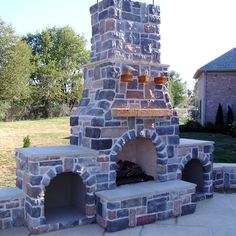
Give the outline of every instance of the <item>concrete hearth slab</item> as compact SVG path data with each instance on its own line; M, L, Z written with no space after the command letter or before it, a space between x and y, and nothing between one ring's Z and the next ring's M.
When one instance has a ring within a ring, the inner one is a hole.
M193 214L163 221L161 221L148 225L128 229L113 233L106 233L101 227L96 224L76 227L60 231L52 232L42 235L45 236L63 236L65 235L72 236L76 235L85 236L91 235L94 236L155 236L159 235L166 236L200 236L231 236L236 235L236 193L228 194L214 193L214 198L198 202L197 205L196 212ZM29 231L23 227L18 228L14 228L6 230L0 230L0 236L26 236L30 235Z

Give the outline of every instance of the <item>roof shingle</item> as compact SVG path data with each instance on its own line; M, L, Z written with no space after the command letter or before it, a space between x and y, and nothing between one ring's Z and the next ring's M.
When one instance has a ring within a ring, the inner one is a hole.
M209 71L236 71L236 48L234 48L213 60L197 70L194 75L194 78L198 78L202 72Z

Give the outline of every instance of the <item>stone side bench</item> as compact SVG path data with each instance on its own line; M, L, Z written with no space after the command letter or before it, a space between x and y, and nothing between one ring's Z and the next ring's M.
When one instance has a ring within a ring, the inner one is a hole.
M4 229L17 226L23 226L24 224L24 201L25 195L21 189L17 188L0 188L0 229Z
M189 214L194 212L196 207L195 198L195 189L196 185L194 184L179 180L176 180L163 183L158 183L153 181L135 184L121 186L116 189L107 191L101 191L96 193L96 207L97 213L96 217L97 223L109 232L118 231L130 227L152 223L158 220L162 220L173 217Z
M216 191L236 191L236 164L232 163L214 163L213 166L213 171L214 189Z

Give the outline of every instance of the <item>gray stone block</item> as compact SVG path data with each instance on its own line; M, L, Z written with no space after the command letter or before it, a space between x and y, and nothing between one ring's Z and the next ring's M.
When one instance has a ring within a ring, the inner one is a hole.
M196 208L196 204L194 203L191 204L182 206L182 211L181 215L185 215L190 214L194 212Z
M91 148L97 150L103 150L110 149L112 146L112 139L95 139L91 140Z
M108 174L98 174L97 176L96 174L97 183L108 182Z
M121 203L119 202L108 202L107 204L107 208L111 210L118 209L121 207Z
M40 185L41 179L42 181L42 176L31 176L30 181L31 185Z
M99 128L95 128L87 127L85 129L85 137L95 138L99 138L100 137L101 131Z
M11 210L0 210L0 219L6 218L11 216L10 211Z
M148 200L147 209L147 213L155 213L159 212L166 211L167 207L167 204L165 198L160 198L162 199L156 199L149 201Z
M129 210L127 209L122 209L117 211L117 216L118 218L125 217L129 215Z
M133 207L142 206L142 198L137 198L133 199L123 200L121 203L121 208L128 208Z
M12 212L12 225L15 227L23 226L24 224L24 209L13 209Z
M129 220L128 218L124 218L122 219L121 219L113 221L107 221L107 231L110 232L115 232L126 228L129 227Z
M62 165L62 161L60 160L54 160L50 161L44 161L40 162L40 166L51 166Z

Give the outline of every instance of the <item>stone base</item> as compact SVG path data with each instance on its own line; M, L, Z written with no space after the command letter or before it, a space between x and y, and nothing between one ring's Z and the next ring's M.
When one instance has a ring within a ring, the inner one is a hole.
M16 227L23 226L24 224L24 201L25 195L22 190L21 190L17 188L2 188L4 189L0 189L0 229L4 229L12 227Z
M178 180L173 181L169 181L165 183L158 183L153 181L142 183L126 185L121 186L114 190L96 192L97 206L97 223L109 232L115 232L130 227L148 224L156 221L188 214L193 213L196 207L195 198L195 189L196 185L194 184Z
M214 163L213 166L213 173L214 187L214 191L223 192L236 192L236 164L234 163Z

